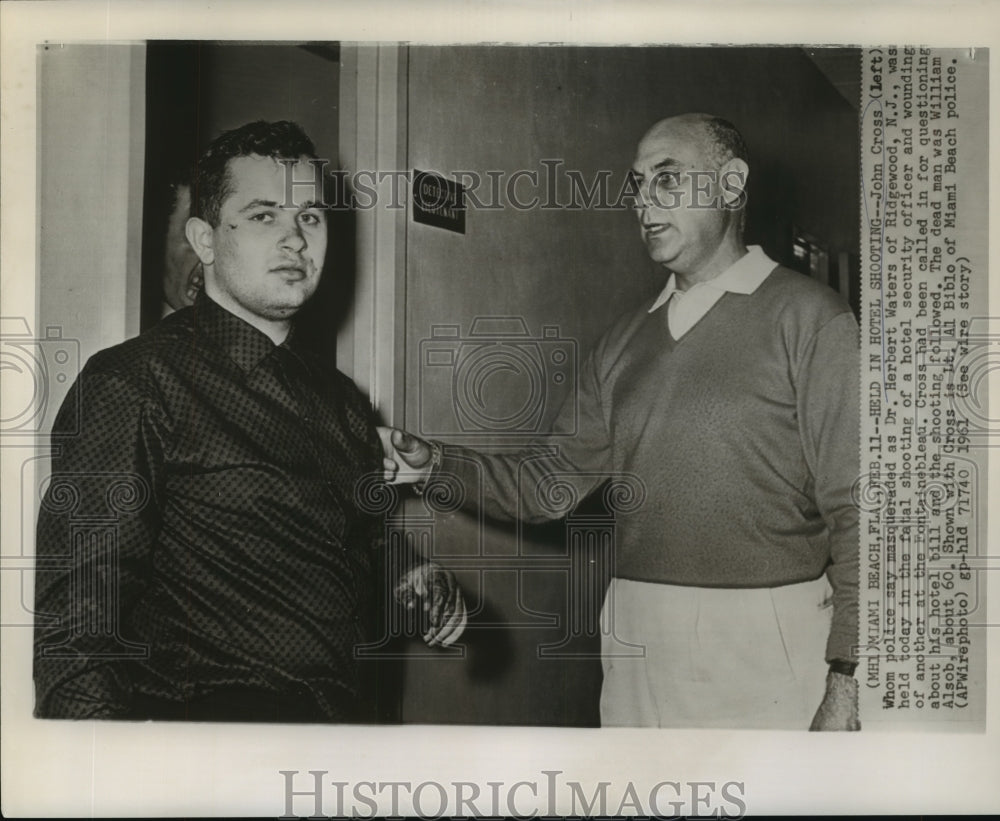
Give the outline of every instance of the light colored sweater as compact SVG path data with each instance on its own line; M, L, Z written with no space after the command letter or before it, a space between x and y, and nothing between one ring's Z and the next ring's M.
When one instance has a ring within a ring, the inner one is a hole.
M617 536L616 577L640 581L711 587L771 587L812 580L826 572L834 590L834 614L826 658L852 660L857 639L858 513L850 491L859 474L859 375L858 328L852 313L833 291L796 272L778 266L752 294L726 293L678 342L668 333L666 311L648 312L648 305L618 321L600 340L581 368L578 394L569 398L549 435L521 454L483 454L460 448L446 447L441 472L454 474L466 487L467 507L481 506L489 516L537 521L569 513L567 486L573 486L577 499L610 476L641 487L645 500L620 506L616 513ZM566 435L576 419L576 435Z

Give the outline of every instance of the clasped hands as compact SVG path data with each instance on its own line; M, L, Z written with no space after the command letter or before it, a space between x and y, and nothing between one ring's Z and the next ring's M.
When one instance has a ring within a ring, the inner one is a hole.
M463 596L453 573L433 562L425 562L404 574L394 589L394 598L405 608L412 611L421 605L429 622L422 639L430 646L449 646L460 637L467 625L467 611ZM378 431L384 450L383 479L393 484L409 484L421 481L429 475L432 459L432 449L426 442L396 429L379 426Z

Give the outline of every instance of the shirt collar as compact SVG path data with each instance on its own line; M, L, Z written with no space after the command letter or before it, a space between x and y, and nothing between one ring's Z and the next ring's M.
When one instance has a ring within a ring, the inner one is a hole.
M720 290L747 295L752 294L775 268L778 264L766 256L759 244L748 247L748 252L719 275L711 280L699 284ZM648 312L653 312L670 300L674 293L678 292L675 274L671 273L666 285Z
M214 301L202 290L197 298L193 307L197 332L200 336L216 346L226 354L246 373L250 372L275 350L276 346L268 336L242 319L231 313ZM294 327L282 346L294 349L293 339L294 335Z

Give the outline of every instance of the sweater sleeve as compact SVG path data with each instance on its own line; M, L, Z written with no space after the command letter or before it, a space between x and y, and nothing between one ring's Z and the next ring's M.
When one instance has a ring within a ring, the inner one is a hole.
M808 344L797 370L796 386L799 424L806 458L813 480L816 504L829 530L830 558L826 573L833 589L833 619L826 650L826 660L856 661L856 647L858 642L859 530L858 509L852 497L852 488L859 475L860 451L859 358L859 330L853 314L846 312L832 318L816 332Z
M36 687L35 716L42 718L127 718L130 708L129 668L149 651L128 637L123 626L129 610L145 588L151 556L159 526L156 485L159 478L162 426L139 389L122 377L88 368L82 373L60 410L53 432L54 453L52 477L42 502L37 526L36 553L34 678Z
M609 475L611 447L598 370L599 353L591 352L582 365L577 390L566 397L549 432L528 446L514 451L490 453L450 445L443 448L443 459L437 478L446 482L455 482L462 488L465 510L480 511L493 518L508 521L518 520L534 523L557 519L566 515Z

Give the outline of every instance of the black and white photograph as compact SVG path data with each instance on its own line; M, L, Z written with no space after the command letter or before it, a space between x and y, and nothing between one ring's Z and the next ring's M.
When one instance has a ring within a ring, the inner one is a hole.
M7 3L4 78L32 108L3 107L21 136L4 140L4 192L3 247L4 780L24 785L4 814L263 815L301 816L712 815L815 811L940 811L949 790L917 774L896 773L903 804L879 792L878 762L928 744L961 751L939 766L967 778L951 808L997 808L986 773L996 762L989 615L988 456L994 424L985 396L998 356L987 291L990 48L963 26L961 43L899 35L766 37L635 35L639 24L602 37L598 5L580 4L577 37L551 37L557 3L515 38L483 8L438 31L411 6L412 36L369 16L294 3L299 21L261 10L228 27L199 3L182 25L140 4L50 4L81 13L79 33ZM46 766L71 773L52 794L39 794ZM843 767L849 796L829 781L829 767Z

